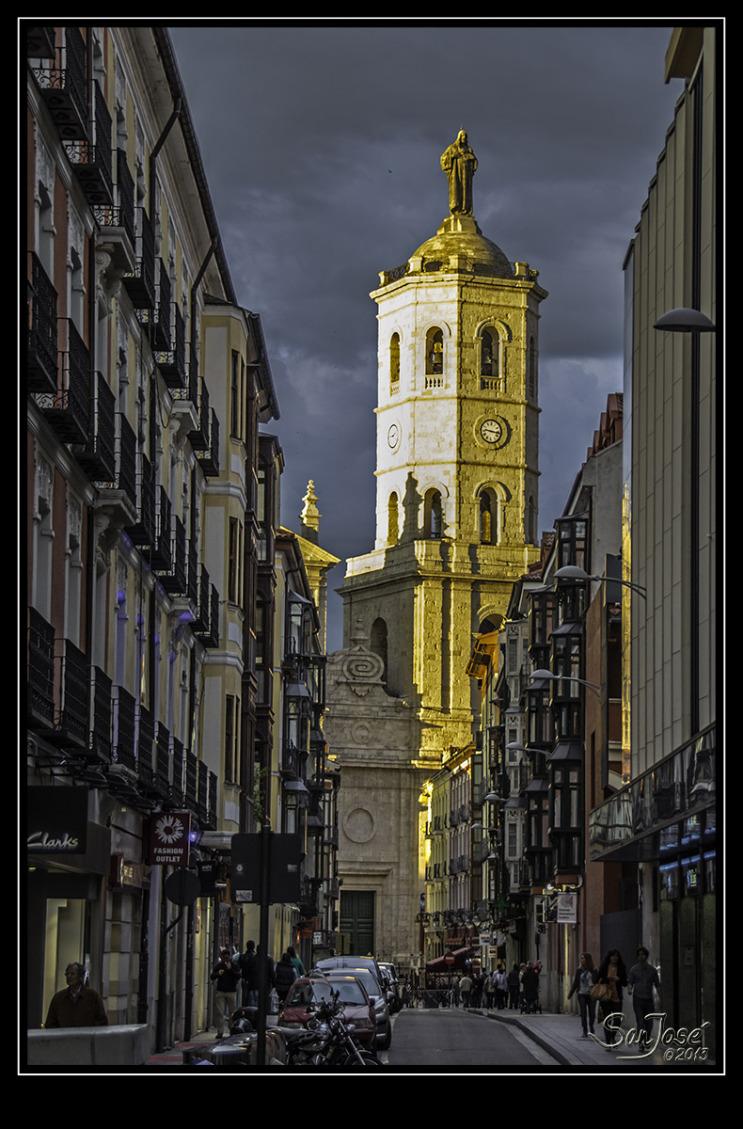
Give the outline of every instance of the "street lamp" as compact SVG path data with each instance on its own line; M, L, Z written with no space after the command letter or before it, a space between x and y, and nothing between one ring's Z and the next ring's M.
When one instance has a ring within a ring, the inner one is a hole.
M583 581L592 580L605 583L609 582L613 582L627 587L646 600L647 590L643 587L631 581L619 578L588 574L581 566L573 565L564 565L554 573L555 579Z
M600 695L600 687L576 676L570 675L554 675L551 671L544 669L539 669L532 672L530 685L533 686L535 680L560 681L565 681L576 682L589 688Z
M676 308L661 316L654 324L654 329L671 332L708 332L715 331L716 327L712 321L700 311L690 308Z

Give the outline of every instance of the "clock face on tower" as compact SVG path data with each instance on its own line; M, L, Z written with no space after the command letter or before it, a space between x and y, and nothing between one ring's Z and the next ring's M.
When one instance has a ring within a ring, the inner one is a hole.
M400 435L400 430L398 424L392 424L389 429L387 435L387 441L390 448L395 449L399 443Z
M489 418L481 422L479 430L481 438L487 443L493 445L498 443L505 433L502 425L497 419Z

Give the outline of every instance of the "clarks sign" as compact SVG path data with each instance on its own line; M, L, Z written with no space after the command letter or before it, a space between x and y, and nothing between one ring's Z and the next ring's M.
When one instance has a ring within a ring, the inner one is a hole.
M84 854L87 847L87 788L39 786L28 788L27 851L34 854Z

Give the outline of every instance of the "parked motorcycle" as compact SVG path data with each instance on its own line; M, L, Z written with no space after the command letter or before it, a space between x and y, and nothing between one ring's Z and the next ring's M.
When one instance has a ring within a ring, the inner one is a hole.
M333 1001L322 1001L318 1006L314 1015L308 1022L307 1029L297 1030L282 1028L281 1032L287 1044L288 1065L318 1065L352 1067L381 1065L377 1056L368 1050L362 1048L355 1042L352 1032L341 1016L343 1006L335 994Z

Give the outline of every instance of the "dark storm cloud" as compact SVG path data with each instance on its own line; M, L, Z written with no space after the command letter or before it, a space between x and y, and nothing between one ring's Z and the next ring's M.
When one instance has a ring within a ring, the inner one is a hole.
M308 477L315 478L322 515L321 540L337 556L352 555L372 548L374 521L374 405L376 401L376 308L366 295L377 285L377 271L401 264L439 225L447 210L446 183L437 158L463 125L480 161L474 184L475 212L481 227L508 255L536 266L550 296L541 309L541 527L548 528L561 510L609 392L622 388L622 261L671 119L679 84L663 85L663 60L671 28L232 28L199 26L171 31L239 299L262 316L283 415L275 428L286 453L283 519L294 527ZM330 578L331 587L342 579L340 567Z

